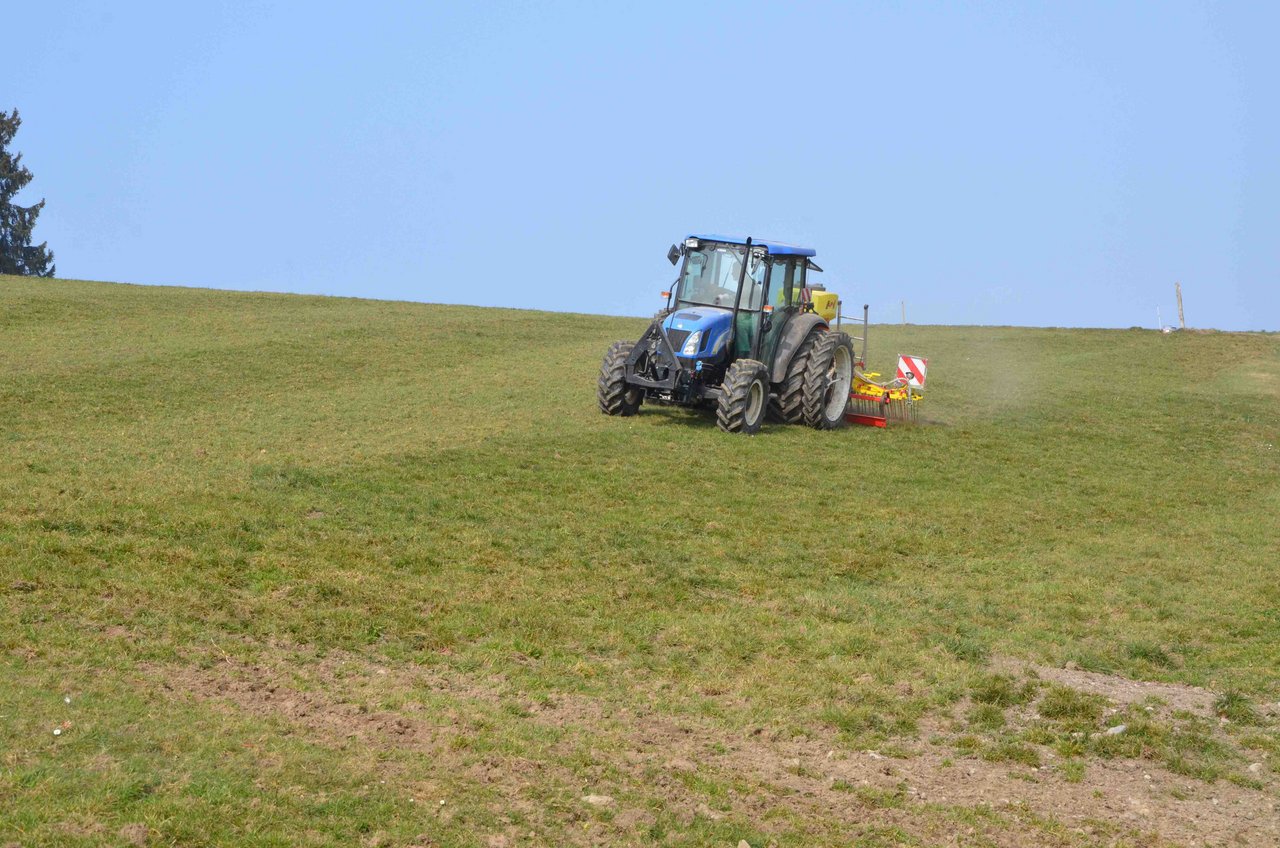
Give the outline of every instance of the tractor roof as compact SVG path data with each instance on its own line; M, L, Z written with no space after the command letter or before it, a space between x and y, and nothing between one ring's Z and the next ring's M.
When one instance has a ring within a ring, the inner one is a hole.
M752 245L765 247L768 253L774 255L793 255L811 257L816 255L816 250L777 242L769 239L752 237ZM688 237L709 241L743 245L746 241L745 237L710 234L692 234Z

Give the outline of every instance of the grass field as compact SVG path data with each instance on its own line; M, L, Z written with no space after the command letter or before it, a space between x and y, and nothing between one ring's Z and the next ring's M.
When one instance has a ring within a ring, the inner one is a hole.
M887 371L898 351L931 358L925 426L823 433L773 424L753 439L721 434L709 416L648 406L634 419L608 419L595 409L595 375L608 342L639 335L642 320L339 299L0 278L0 845L281 845L456 846L593 845L1272 845L1280 842L1280 339L1278 335L912 326L871 328L871 364Z

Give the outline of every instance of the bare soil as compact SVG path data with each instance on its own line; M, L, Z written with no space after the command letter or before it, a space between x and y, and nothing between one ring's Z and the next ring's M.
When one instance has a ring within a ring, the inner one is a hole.
M1172 710L1183 710L1208 715L1211 711L1216 694L1204 688L1170 683L1140 681L1073 668L1063 668L1027 663L1001 657L992 664L997 671L1027 674L1048 681L1071 687L1077 690L1102 696L1121 705L1136 704L1154 698L1161 700Z
M1206 784L1165 771L1149 760L1091 760L1082 782L1068 783L1049 762L1041 769L955 756L953 751L911 739L892 758L874 751L848 752L833 735L822 733L803 739L779 739L760 727L737 735L706 722L611 707L593 699L573 696L523 703L524 720L567 730L574 744L596 745L614 759L609 774L511 756L493 756L465 766L470 775L498 793L508 807L536 820L540 813L528 794L533 781L573 787L588 783L616 812L605 828L583 828L582 844L630 843L653 820L652 807L627 800L647 796L682 818L731 816L768 831L773 823L838 822L852 838L869 827L897 827L929 844L1023 846L1092 844L1124 837L1140 845L1280 845L1280 821L1274 782L1258 791L1223 782ZM421 751L444 770L461 766L453 741L462 733L467 700L496 706L512 699L495 683L410 669L386 669L352 654L333 654L302 665L270 650L258 664L224 661L208 669L183 666L150 667L145 671L175 695L223 703L246 714L288 720L318 744ZM1174 709L1207 710L1214 694L1192 687L1137 682L1083 671L1037 667L1040 677L1129 704L1157 695ZM458 699L460 709L452 714L427 713L411 700L397 711L370 710L364 705L380 691L400 693L422 686ZM703 794L690 788L694 774L731 783L726 802L712 810ZM491 845L526 845L525 835L513 830L491 835ZM985 815L961 817L972 824L957 828L955 808L978 808Z

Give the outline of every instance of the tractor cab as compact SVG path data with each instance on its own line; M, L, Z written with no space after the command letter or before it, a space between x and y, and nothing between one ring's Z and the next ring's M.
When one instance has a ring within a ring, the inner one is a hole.
M680 274L667 306L671 311L663 325L682 359L702 360L707 365L722 365L724 360L747 356L769 362L790 316L800 310L809 270L820 270L810 259L817 251L770 241L752 242L749 247L746 239L719 235L691 235L667 254L676 263L683 257Z

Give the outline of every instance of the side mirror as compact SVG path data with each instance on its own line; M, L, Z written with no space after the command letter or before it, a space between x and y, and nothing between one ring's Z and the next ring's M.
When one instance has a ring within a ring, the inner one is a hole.
M667 258L673 266L678 263L680 255L680 249L674 244L672 244L667 253Z

